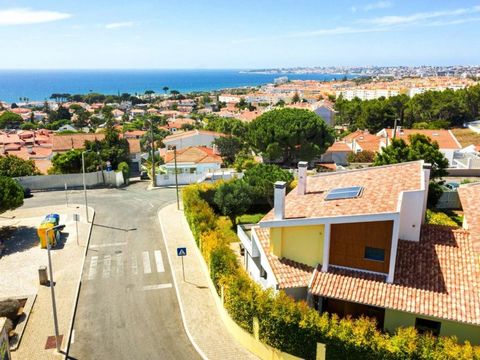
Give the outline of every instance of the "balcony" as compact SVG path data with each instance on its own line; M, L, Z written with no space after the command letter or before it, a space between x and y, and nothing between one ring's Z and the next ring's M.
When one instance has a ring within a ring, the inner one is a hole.
M245 250L252 258L259 257L260 255L259 251L257 246L252 239L252 228L257 225L255 224L244 224L240 225L237 225L237 234Z

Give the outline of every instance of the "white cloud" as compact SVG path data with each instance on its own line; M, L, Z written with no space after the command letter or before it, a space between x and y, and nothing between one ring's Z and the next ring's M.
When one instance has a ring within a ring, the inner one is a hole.
M0 10L0 26L19 25L33 24L50 22L55 21L66 19L71 17L71 14L56 11L42 10L35 10L27 8L10 8L12 9Z
M411 24L420 23L430 20L445 17L451 17L480 12L480 5L472 8L461 8L453 10L447 11L424 12L418 13L402 16L388 16L378 17L370 19L364 19L359 22L380 26L390 26Z
M383 9L390 8L393 6L393 2L388 0L382 0L380 1L379 1L365 5L363 9L367 11L379 9Z
M393 31L413 26L422 26L424 27L457 25L472 22L476 22L480 21L480 17L465 17L469 15L480 13L480 5L469 8L460 8L448 11L447 10L417 13L401 16L387 16L364 19L357 21L357 26L341 26L301 32L290 33L266 37L257 37L234 40L233 43L247 43L261 41L271 41L283 39L304 38L313 37L368 33L377 32Z
M106 24L105 27L107 29L115 29L127 27L132 27L134 24L134 22L130 21L126 22L119 22Z

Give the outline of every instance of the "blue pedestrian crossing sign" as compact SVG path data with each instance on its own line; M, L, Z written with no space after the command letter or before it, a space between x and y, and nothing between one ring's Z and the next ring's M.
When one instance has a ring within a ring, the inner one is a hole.
M177 256L182 257L187 255L187 248L185 247L180 247L178 248L177 249Z

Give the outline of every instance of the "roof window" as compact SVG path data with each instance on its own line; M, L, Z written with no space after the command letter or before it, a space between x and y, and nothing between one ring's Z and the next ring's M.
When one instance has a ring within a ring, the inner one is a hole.
M359 186L352 186L354 187L337 188L331 189L327 195L326 194L325 200L332 200L345 199L356 198L360 196L363 189L363 187Z

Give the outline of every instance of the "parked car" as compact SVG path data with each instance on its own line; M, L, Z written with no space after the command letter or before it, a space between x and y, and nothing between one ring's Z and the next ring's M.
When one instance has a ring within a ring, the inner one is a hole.
M448 189L452 191L456 191L459 187L459 184L455 182L448 182L450 183L446 183L444 186Z
M140 175L140 179L143 180L148 180L149 178L147 171L141 171Z

